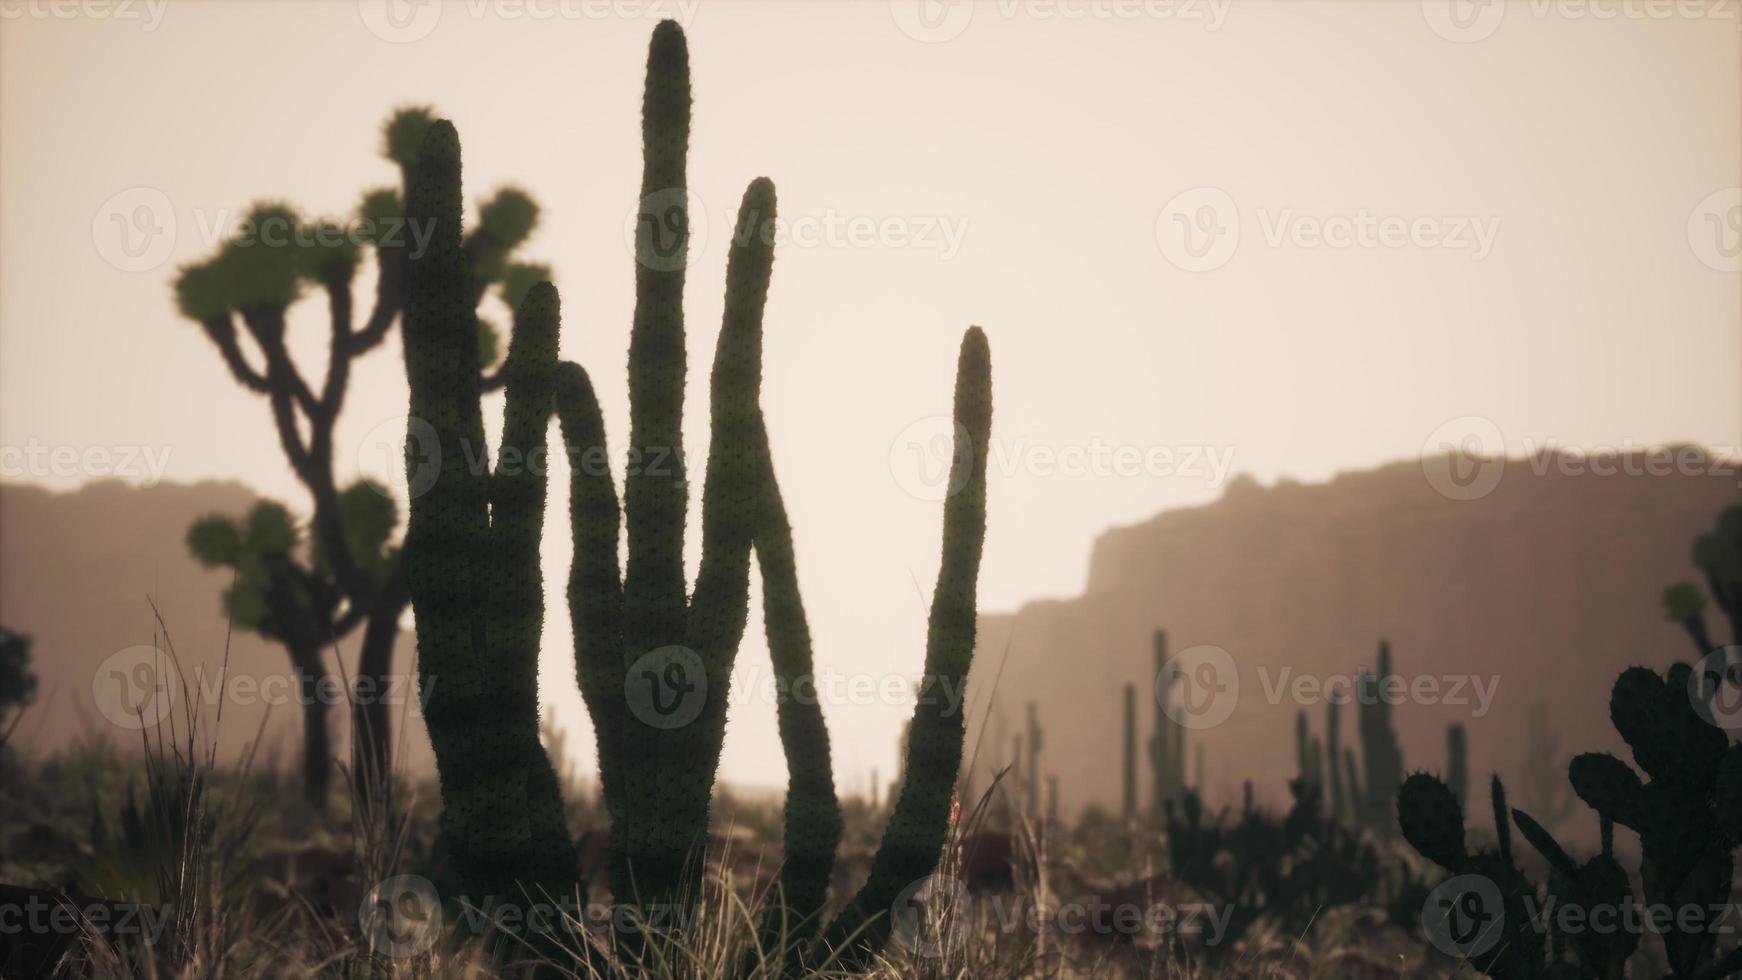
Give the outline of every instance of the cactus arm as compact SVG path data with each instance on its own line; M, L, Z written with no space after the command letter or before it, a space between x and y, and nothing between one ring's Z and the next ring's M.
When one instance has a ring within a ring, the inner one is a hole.
M954 413L957 430L950 486L961 488L946 501L941 568L931 610L924 679L911 724L902 788L867 881L825 933L825 946L842 952L842 966L849 971L868 960L890 935L890 905L904 888L934 871L948 830L951 797L962 756L964 725L960 710L951 711L941 688L946 683L960 686L966 678L973 650L976 622L976 587L986 527L986 470L992 407L989 348L984 333L975 327L965 334L958 363Z
M689 616L687 644L703 658L711 684L724 691L747 618L750 550L755 539L764 481L758 445L766 440L758 404L762 369L762 324L773 265L773 227L777 205L774 185L765 178L751 183L744 195L728 260L725 312L710 379L711 433L703 495L702 554ZM709 698L709 714L724 720L725 698Z
M687 502L682 446L682 422L686 360L682 303L688 233L685 172L690 120L690 84L687 47L681 29L666 21L655 29L648 60L643 107L644 164L636 244L636 299L629 352L630 452L624 494L629 550L624 584L626 657L632 660L656 648L681 642L687 601L683 553ZM661 761L651 746L641 765L657 771Z
M1524 838L1550 865L1563 874L1571 876L1577 872L1577 864L1547 829L1521 809L1514 808L1511 812L1513 820Z
M799 590L790 525L773 468L765 426L759 423L756 447L764 493L755 546L763 587L764 621L779 694L778 723L789 779L785 808L785 852L778 893L770 902L761 925L765 948L778 949L784 934L789 950L796 950L816 933L842 831L842 818L833 781L828 730L814 689L812 641ZM805 697L799 681L813 680L810 696Z
M621 509L608 464L609 457L602 416L589 376L579 365L566 361L557 368L556 402L571 473L570 510L573 555L567 593L574 635L577 681L594 728L602 791L613 827L627 827L624 781L623 742L625 730L623 611L619 548ZM612 833L612 888L615 895L633 895L632 882L626 875L625 833Z
M499 462L488 483L490 502L489 605L485 612L485 645L500 698L494 712L512 717L516 744L515 763L525 780L530 852L541 865L528 868L538 885L565 895L576 883L574 849L568 835L559 784L538 735L538 657L543 626L543 580L539 553L543 530L548 475L547 432L552 412L560 317L559 297L553 287L544 282L527 293L518 316L503 374L508 380Z
M262 394L268 394L271 389L265 375L251 365L242 351L237 339L235 327L231 314L226 312L221 315L202 318L199 325L218 349L223 360L235 379L246 389Z
M411 416L430 426L441 451L439 475L426 492L413 498L407 534L408 575L416 612L420 684L425 719L436 755L444 804L441 822L472 900L519 898L522 888L561 888L560 856L538 852L535 832L545 808L560 801L536 796L555 787L542 781L550 766L537 739L535 711L502 710L504 705L527 704L536 695L513 687L530 675L500 670L486 658L486 622L480 606L491 550L486 477L468 468L467 451L477 454L483 446L473 309L466 305L469 275L459 243L461 203L460 147L453 125L442 121L428 128L410 206L414 217L430 222L432 236L427 251L412 263L404 330ZM419 461L410 457L419 441L408 442L408 468L415 470Z

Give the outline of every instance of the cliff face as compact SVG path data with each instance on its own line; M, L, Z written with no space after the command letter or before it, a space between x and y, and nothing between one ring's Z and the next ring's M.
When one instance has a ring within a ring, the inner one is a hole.
M218 744L222 759L239 757L266 720L264 759L276 751L281 764L293 770L300 753L301 707L280 695L289 690L290 662L283 649L249 633L230 634L219 598L231 579L227 572L202 568L189 554L184 540L189 523L209 513L240 515L254 505L255 495L238 483L163 484L143 489L102 481L65 494L19 485L0 486L0 624L33 637L32 669L40 679L36 704L27 711L14 738L26 750L46 754L82 736L106 735L126 749L138 744L139 732L114 723L100 708L95 684L121 681L99 676L108 658L129 647L153 644L158 609L206 725L215 725L220 700L223 708ZM404 723L394 737L407 767L430 767L430 754L415 695L415 645L408 631L401 634L394 669L404 676ZM349 710L342 701L330 711L335 747L349 760ZM348 674L355 669L360 631L337 644ZM178 697L174 716L178 727L183 718ZM328 666L337 671L335 654L328 650Z
M1277 684L1303 675L1330 682L1373 664L1378 639L1391 640L1396 674L1439 684L1441 695L1399 703L1393 713L1407 768L1442 770L1447 723L1458 721L1468 728L1472 786L1495 770L1510 781L1523 763L1528 706L1545 699L1564 754L1623 747L1607 721L1608 691L1621 669L1692 659L1690 642L1660 612L1659 593L1673 581L1698 578L1690 558L1692 543L1738 495L1738 471L1696 475L1600 475L1552 460L1507 460L1498 486L1480 500L1454 501L1433 490L1419 462L1396 464L1314 485L1234 483L1221 501L1105 532L1095 545L1086 592L1074 599L1033 603L1010 615L983 615L970 700L977 706L971 724L986 724L979 769L1008 756L1025 701L1037 700L1045 735L1042 769L1057 775L1066 811L1095 801L1116 811L1121 797L1121 686L1138 684L1140 747L1154 726L1152 631L1165 628L1173 650L1206 643L1227 650L1237 667L1238 697L1225 723L1187 734L1189 775L1197 747L1204 751L1211 802L1237 802L1242 780L1251 779L1260 799L1280 804L1295 770L1293 724L1304 708L1313 732L1323 737L1326 709L1322 699L1297 697ZM1353 704L1341 708L1343 744L1357 746ZM1149 800L1148 760L1139 754L1139 799ZM985 704L1001 660L995 705ZM1491 707L1482 711L1480 688L1492 689Z

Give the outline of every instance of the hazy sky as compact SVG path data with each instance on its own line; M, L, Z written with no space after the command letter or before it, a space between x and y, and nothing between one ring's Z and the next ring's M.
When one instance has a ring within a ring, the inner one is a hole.
M1514 453L1550 442L1593 449L1692 440L1723 448L1742 444L1742 24L1733 5L1550 2L1007 0L967 3L518 0L416 2L0 0L0 436L8 480L72 487L88 477L22 461L22 447L138 447L165 461L164 479L236 478L301 505L261 402L237 389L200 331L175 313L168 288L177 265L203 257L252 200L279 197L314 215L341 215L395 172L377 156L379 123L396 104L430 103L459 126L472 199L512 181L545 206L527 255L552 262L565 304L564 352L594 373L615 447L627 437L624 365L634 277L622 230L639 185L639 95L647 35L662 14L687 22L697 95L689 177L709 229L688 281L692 377L704 378L720 316L728 216L750 178L774 177L792 238L779 250L767 322L766 406L822 665L872 676L918 671L942 515L916 462L948 407L955 346L969 323L985 325L993 347L997 424L982 610L1079 591L1093 539L1103 528L1218 496L1227 471L1310 480L1415 455L1448 421L1479 415ZM385 474L377 435L406 409L396 342L359 364L339 434L341 475ZM571 725L581 720L561 588L570 551L557 485L545 553L552 586L545 691ZM889 773L902 705L829 706L844 786L875 764ZM782 782L771 705L736 707L723 770L733 780ZM317 367L325 341L322 303L309 300L294 317L297 348ZM691 391L691 450L704 450L705 399ZM740 661L767 664L757 616ZM115 218L136 223L129 255Z

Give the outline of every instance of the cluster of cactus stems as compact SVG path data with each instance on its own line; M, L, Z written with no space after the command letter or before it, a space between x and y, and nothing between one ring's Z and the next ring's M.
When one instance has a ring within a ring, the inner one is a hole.
M1357 732L1361 746L1361 768L1357 770L1352 750L1345 749L1341 793L1347 800L1355 824L1385 836L1393 833L1392 801L1404 777L1404 762L1392 719L1392 705L1382 693L1393 671L1390 644L1382 640L1379 644L1376 673L1369 673L1363 668L1357 679Z
M572 467L570 519L575 555L568 588L579 686L595 727L604 798L612 821L611 886L616 899L653 916L697 899L733 663L748 617L749 563L754 549L764 584L765 618L774 670L789 681L812 671L811 641L798 588L790 529L777 486L759 400L763 312L772 269L776 191L766 178L753 182L744 195L728 259L725 313L710 380L710 445L703 485L700 569L692 591L685 583L683 552L687 498L681 425L685 383L683 292L687 223L681 204L655 208L658 201L683 198L691 104L687 45L677 24L666 22L652 36L643 109L644 168L629 371L631 462L620 502L612 476L597 467ZM476 286L460 242L460 143L453 125L439 121L423 142L411 212L435 230L427 252L412 264L405 334L413 416L432 425L441 448L439 477L412 505L407 547L428 725L440 773L445 831L466 885L479 895L570 894L579 884L557 781L538 739L536 665L543 615L539 550L546 491L543 467L499 465L494 474L471 472L461 446L484 444L471 301ZM945 695L965 680L974 644L976 584L985 529L986 452L991 408L989 351L983 333L973 328L961 344L954 405L958 436L944 523L943 558L931 611L925 670L905 752L904 779L867 881L826 927L820 915L842 827L820 706L785 697L777 708L789 775L784 867L763 931L781 938L793 963L826 953L846 969L866 962L889 936L891 903L936 867L946 835L963 744L963 719ZM548 283L531 288L517 317L506 364L507 400L500 451L504 460L540 457L553 404L570 458L600 458L606 449L600 410L585 371L557 357L558 295ZM706 676L686 680L706 693L697 719L662 728L629 705L630 668L646 656L675 646L696 658ZM628 555L620 564L619 537L625 523Z
M1613 827L1620 824L1639 835L1639 877L1648 906L1676 911L1661 931L1666 961L1675 980L1712 980L1742 972L1742 946L1720 956L1708 916L1731 900L1736 849L1742 846L1742 743L1733 743L1706 699L1717 697L1717 687L1734 681L1726 655L1711 663L1713 650L1696 589L1684 583L1665 593L1665 611L1695 641L1702 665L1674 664L1662 673L1639 665L1623 672L1610 691L1610 720L1630 749L1636 768L1605 752L1573 757L1567 772L1572 791L1599 816L1602 840L1601 854L1580 865L1540 821L1522 808L1508 812L1498 776L1493 783L1498 851L1470 854L1465 850L1461 806L1452 789L1426 773L1411 776L1397 794L1397 818L1406 840L1422 854L1455 874L1479 874L1498 885L1504 899L1503 943L1469 958L1476 968L1496 978L1620 977L1641 936L1633 929L1580 929L1567 936L1531 923L1523 906L1539 892L1512 864L1508 819L1551 866L1546 892L1566 908L1617 910L1633 900L1629 875L1613 856ZM1723 512L1716 530L1700 538L1693 552L1713 597L1735 628L1742 592L1742 506ZM1531 722L1549 755L1546 716L1536 710ZM1559 796L1542 791L1539 797L1552 806Z

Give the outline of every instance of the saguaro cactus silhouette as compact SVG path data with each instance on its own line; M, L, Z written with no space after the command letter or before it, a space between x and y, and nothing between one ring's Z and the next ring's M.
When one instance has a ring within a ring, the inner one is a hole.
M1404 778L1404 764L1392 718L1392 707L1386 691L1392 672L1392 658L1388 642L1382 640L1379 647L1377 673L1368 673L1363 667L1357 682L1357 729L1362 751L1362 766L1358 774L1351 749L1345 751L1344 791L1351 801L1356 823L1383 835L1395 833L1392 802Z
M749 558L754 547L763 573L769 643L777 673L790 679L809 673L812 659L791 544L760 407L762 318L773 262L775 186L760 178L744 194L728 259L725 316L710 379L710 445L703 489L701 566L692 592L684 581L684 327L681 300L687 249L684 174L690 109L688 52L681 29L667 21L654 30L642 113L645 156L630 355L630 461L621 503L608 469L580 463L607 458L602 417L587 374L577 365L556 362L557 293L546 284L531 290L516 322L507 368L508 400L501 463L493 475L467 468L483 441L475 358L465 347L472 274L460 245L460 148L453 126L437 122L424 145L411 212L437 229L426 254L413 263L405 331L414 417L430 424L439 446L439 477L413 502L407 548L430 731L441 776L445 829L468 888L497 896L574 888L574 846L563 827L559 788L537 740L536 657L542 617L538 548L545 488L543 468L505 465L540 455L553 400L571 460L571 529L575 552L568 589L579 686L595 725L604 795L613 822L611 876L615 897L656 915L696 896L734 659L748 618ZM953 407L957 430L938 584L933 598L923 680L910 728L901 789L867 882L825 930L818 919L841 829L820 706L783 698L779 723L790 775L781 898L771 914L793 960L827 949L846 969L865 962L889 936L891 904L935 868L945 838L964 734L960 695L974 645L976 583L985 529L986 464L991 412L990 357L984 333L972 328L962 342ZM619 563L619 535L626 521L628 556Z

